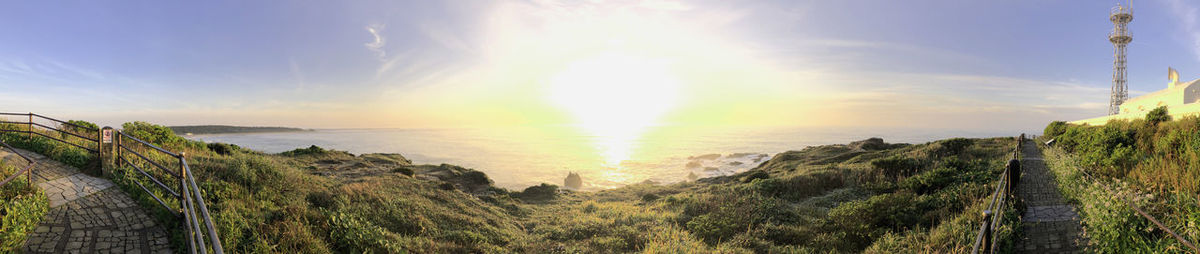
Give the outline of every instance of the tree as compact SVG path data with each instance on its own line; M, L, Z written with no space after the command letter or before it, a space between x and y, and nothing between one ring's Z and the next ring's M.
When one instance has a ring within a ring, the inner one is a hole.
M1161 122L1172 121L1171 117L1168 112L1166 106L1160 106L1147 113L1145 118L1147 122L1151 124L1156 125Z

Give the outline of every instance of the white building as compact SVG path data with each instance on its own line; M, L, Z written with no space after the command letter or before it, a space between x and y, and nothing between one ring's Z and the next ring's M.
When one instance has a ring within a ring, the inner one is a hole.
M1200 79L1182 83L1178 81L1178 75L1173 69L1169 69L1169 81L1165 89L1128 99L1120 105L1120 114L1075 121L1070 123L1077 124L1102 125L1111 120L1127 119L1125 120L1143 119L1148 112L1160 106L1167 106L1168 113L1175 119L1190 115L1197 115L1200 111Z

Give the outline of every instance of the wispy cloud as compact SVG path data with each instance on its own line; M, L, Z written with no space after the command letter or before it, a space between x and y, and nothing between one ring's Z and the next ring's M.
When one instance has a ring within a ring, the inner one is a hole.
M386 39L379 33L384 29L384 25L380 24L373 24L365 27L366 31L368 31L374 39L364 44L367 49L372 51L376 53L381 60L387 57L386 51L383 49L386 44Z
M297 62L294 58L289 58L289 65L290 71L297 84L297 89L304 89L306 83L304 75L300 68L299 64Z
M1200 61L1200 8L1189 4L1182 0L1168 0L1167 4L1173 15L1179 22L1183 26L1184 32L1191 41L1190 47L1195 55L1197 61Z

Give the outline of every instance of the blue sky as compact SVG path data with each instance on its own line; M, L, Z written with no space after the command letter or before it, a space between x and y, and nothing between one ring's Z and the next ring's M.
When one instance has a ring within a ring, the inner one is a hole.
M538 83L590 41L607 33L654 40L634 50L689 64L680 72L730 71L706 84L690 85L690 77L682 77L686 90L666 122L698 123L698 112L709 112L707 118L769 125L934 127L951 129L1038 131L1049 120L1071 120L1104 114L1111 82L1112 47L1105 38L1112 25L1106 18L1115 1L542 1L227 1L189 2L129 1L9 2L0 11L0 111L29 111L112 124L136 119L171 124L239 124L317 127L449 127L470 125L555 123L562 112L538 97ZM1200 79L1200 3L1178 0L1135 2L1134 39L1128 50L1130 87L1134 95L1165 88L1167 66L1176 67L1184 80ZM656 23L621 22L622 18Z

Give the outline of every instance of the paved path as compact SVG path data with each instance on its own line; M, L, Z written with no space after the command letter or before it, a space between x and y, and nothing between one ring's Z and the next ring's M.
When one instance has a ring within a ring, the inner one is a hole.
M166 232L126 194L118 189L109 180L86 175L74 168L29 151L18 150L23 154L38 161L39 165L34 168L34 180L49 198L51 206L50 210L24 244L23 251L27 253L171 253ZM0 158L11 165L26 165L24 161L7 150L2 150L0 154Z
M1025 201L1027 209L1022 218L1022 226L1023 235L1017 240L1016 252L1025 253L1081 253L1087 241L1082 236L1082 228L1077 214L1073 207L1066 202L1057 189L1053 176L1045 165L1041 152L1034 141L1027 141L1023 144L1022 175L1018 186L1017 195Z

